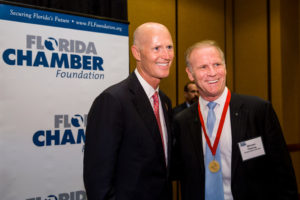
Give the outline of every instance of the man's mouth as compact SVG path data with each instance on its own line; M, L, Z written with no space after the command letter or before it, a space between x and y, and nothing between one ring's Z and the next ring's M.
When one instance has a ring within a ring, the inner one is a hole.
M212 80L207 82L210 84L212 84L218 82L220 80Z
M164 67L168 66L169 63L155 63L158 65Z

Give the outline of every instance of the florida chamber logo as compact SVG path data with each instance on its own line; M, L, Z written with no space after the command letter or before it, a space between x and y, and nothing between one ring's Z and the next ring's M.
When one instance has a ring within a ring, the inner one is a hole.
M32 141L33 139L33 144L39 147L50 146L65 145L84 144L85 142L85 130L87 119L87 114L82 115L78 114L76 114L72 116L65 114L56 114L58 115L54 115L54 129L46 130L39 130L34 133L33 136Z
M76 192L65 193L61 193L57 195L52 195L54 194L49 195L46 197L36 197L25 199L28 200L87 200L86 194L85 191L74 191Z
M104 79L103 59L99 56L94 42L86 42L78 40L70 40L62 38L57 38L49 37L45 39L41 36L31 35L26 35L26 49L15 49L11 48L5 49L2 55L3 60L7 65L12 66L37 67L57 69L55 75L57 78L82 79Z

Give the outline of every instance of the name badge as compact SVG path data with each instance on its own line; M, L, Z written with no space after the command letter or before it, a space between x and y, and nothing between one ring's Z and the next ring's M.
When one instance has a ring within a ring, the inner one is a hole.
M252 139L238 143L242 157L243 161L247 160L264 155L265 155L265 151L263 145L261 137L257 137L257 138Z

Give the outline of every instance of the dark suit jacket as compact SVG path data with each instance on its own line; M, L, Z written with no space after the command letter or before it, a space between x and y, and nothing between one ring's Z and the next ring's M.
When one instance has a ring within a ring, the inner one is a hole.
M180 112L187 108L187 103L185 102L173 108L173 116L174 116Z
M172 194L169 176L169 164L167 168L166 166L162 143L159 130L153 110L148 98L135 74L133 72L127 79L107 89L96 98L89 112L86 133L86 139L84 157L84 182L88 199L93 200L115 199L128 200L166 200L170 199ZM171 116L171 103L167 96L160 91L159 93L162 104L168 135L168 158L170 159L172 139L171 136L169 119Z
M287 200L298 199L297 188L294 172L291 161L283 136L278 119L270 103L256 97L245 96L232 94L230 105L230 113L232 133L232 152L231 187L234 200ZM179 161L179 167L178 171L181 182L183 200L195 200L204 199L205 180L205 167L204 163L201 130L201 126L197 108L198 104L195 104L178 114L175 118L174 129L177 137L176 148L177 161ZM248 140L261 136L266 155L243 161L241 155L238 145L239 142Z

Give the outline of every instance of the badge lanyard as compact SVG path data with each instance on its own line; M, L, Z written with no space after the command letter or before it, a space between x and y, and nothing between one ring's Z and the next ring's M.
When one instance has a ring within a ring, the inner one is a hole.
M209 138L207 134L206 128L204 124L204 122L201 111L200 106L200 101L198 104L198 111L200 120L208 146L211 151L213 156L215 156L217 148L219 142L223 127L227 111L229 106L231 95L229 88L228 91L225 104L223 109L219 125L217 132L217 133L213 146L212 146Z

